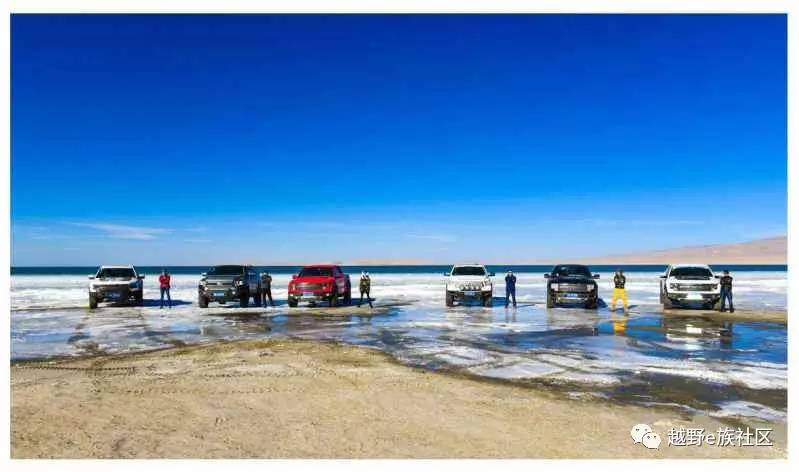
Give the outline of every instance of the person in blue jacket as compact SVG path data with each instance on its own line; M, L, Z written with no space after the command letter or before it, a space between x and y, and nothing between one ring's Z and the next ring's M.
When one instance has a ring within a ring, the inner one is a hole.
M511 295L512 296L514 309L517 305L516 300L516 277L512 271L508 271L505 277L505 284L506 292L505 307L507 308L509 304Z

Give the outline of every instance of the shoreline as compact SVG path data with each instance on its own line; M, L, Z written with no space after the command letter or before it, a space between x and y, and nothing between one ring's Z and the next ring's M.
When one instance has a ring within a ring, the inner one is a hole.
M13 458L48 457L417 457L569 457L573 458L746 457L786 457L785 424L756 421L774 428L774 448L666 447L666 432L670 426L704 427L711 432L730 423L710 417L589 399L568 399L543 389L406 366L382 351L338 343L275 338L255 341L226 341L132 353L42 361L20 361L11 363L11 446ZM660 450L648 450L631 442L629 428L644 421L664 438Z

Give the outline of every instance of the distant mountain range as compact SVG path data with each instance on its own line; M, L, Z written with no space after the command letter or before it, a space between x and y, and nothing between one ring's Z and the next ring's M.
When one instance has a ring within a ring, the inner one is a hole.
M602 264L612 264L616 263L633 264L662 264L687 262L721 264L725 263L748 264L787 264L787 236L781 236L738 243L691 246L669 249L664 249L598 257L585 259L585 263Z

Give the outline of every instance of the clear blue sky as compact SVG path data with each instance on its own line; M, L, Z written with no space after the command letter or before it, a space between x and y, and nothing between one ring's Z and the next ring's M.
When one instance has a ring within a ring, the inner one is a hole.
M786 232L786 17L782 15L677 15L315 16L167 16L13 15L12 20L12 265L96 264L121 261L142 264L204 264L220 262L299 263L316 260L410 259L444 263L464 259L491 262L526 262L767 237Z

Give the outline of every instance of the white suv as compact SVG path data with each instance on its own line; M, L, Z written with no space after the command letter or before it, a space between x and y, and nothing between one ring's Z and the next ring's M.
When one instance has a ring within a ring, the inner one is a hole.
M720 302L720 286L718 278L707 264L676 264L668 266L664 275L660 276L660 300L665 308L670 308L676 305L693 304L700 304L704 307L717 309Z
M465 264L461 265L454 265L450 271L444 274L448 279L446 283L446 292L445 297L447 306L453 306L456 301L471 300L480 300L482 305L488 307L492 306L493 284L490 278L496 274L487 271L484 265L478 264Z
M89 292L89 307L92 309L97 308L99 302L107 301L116 302L132 302L139 306L143 305L143 280L146 276L138 274L136 270L131 264L127 266L101 266L95 275L90 275Z

